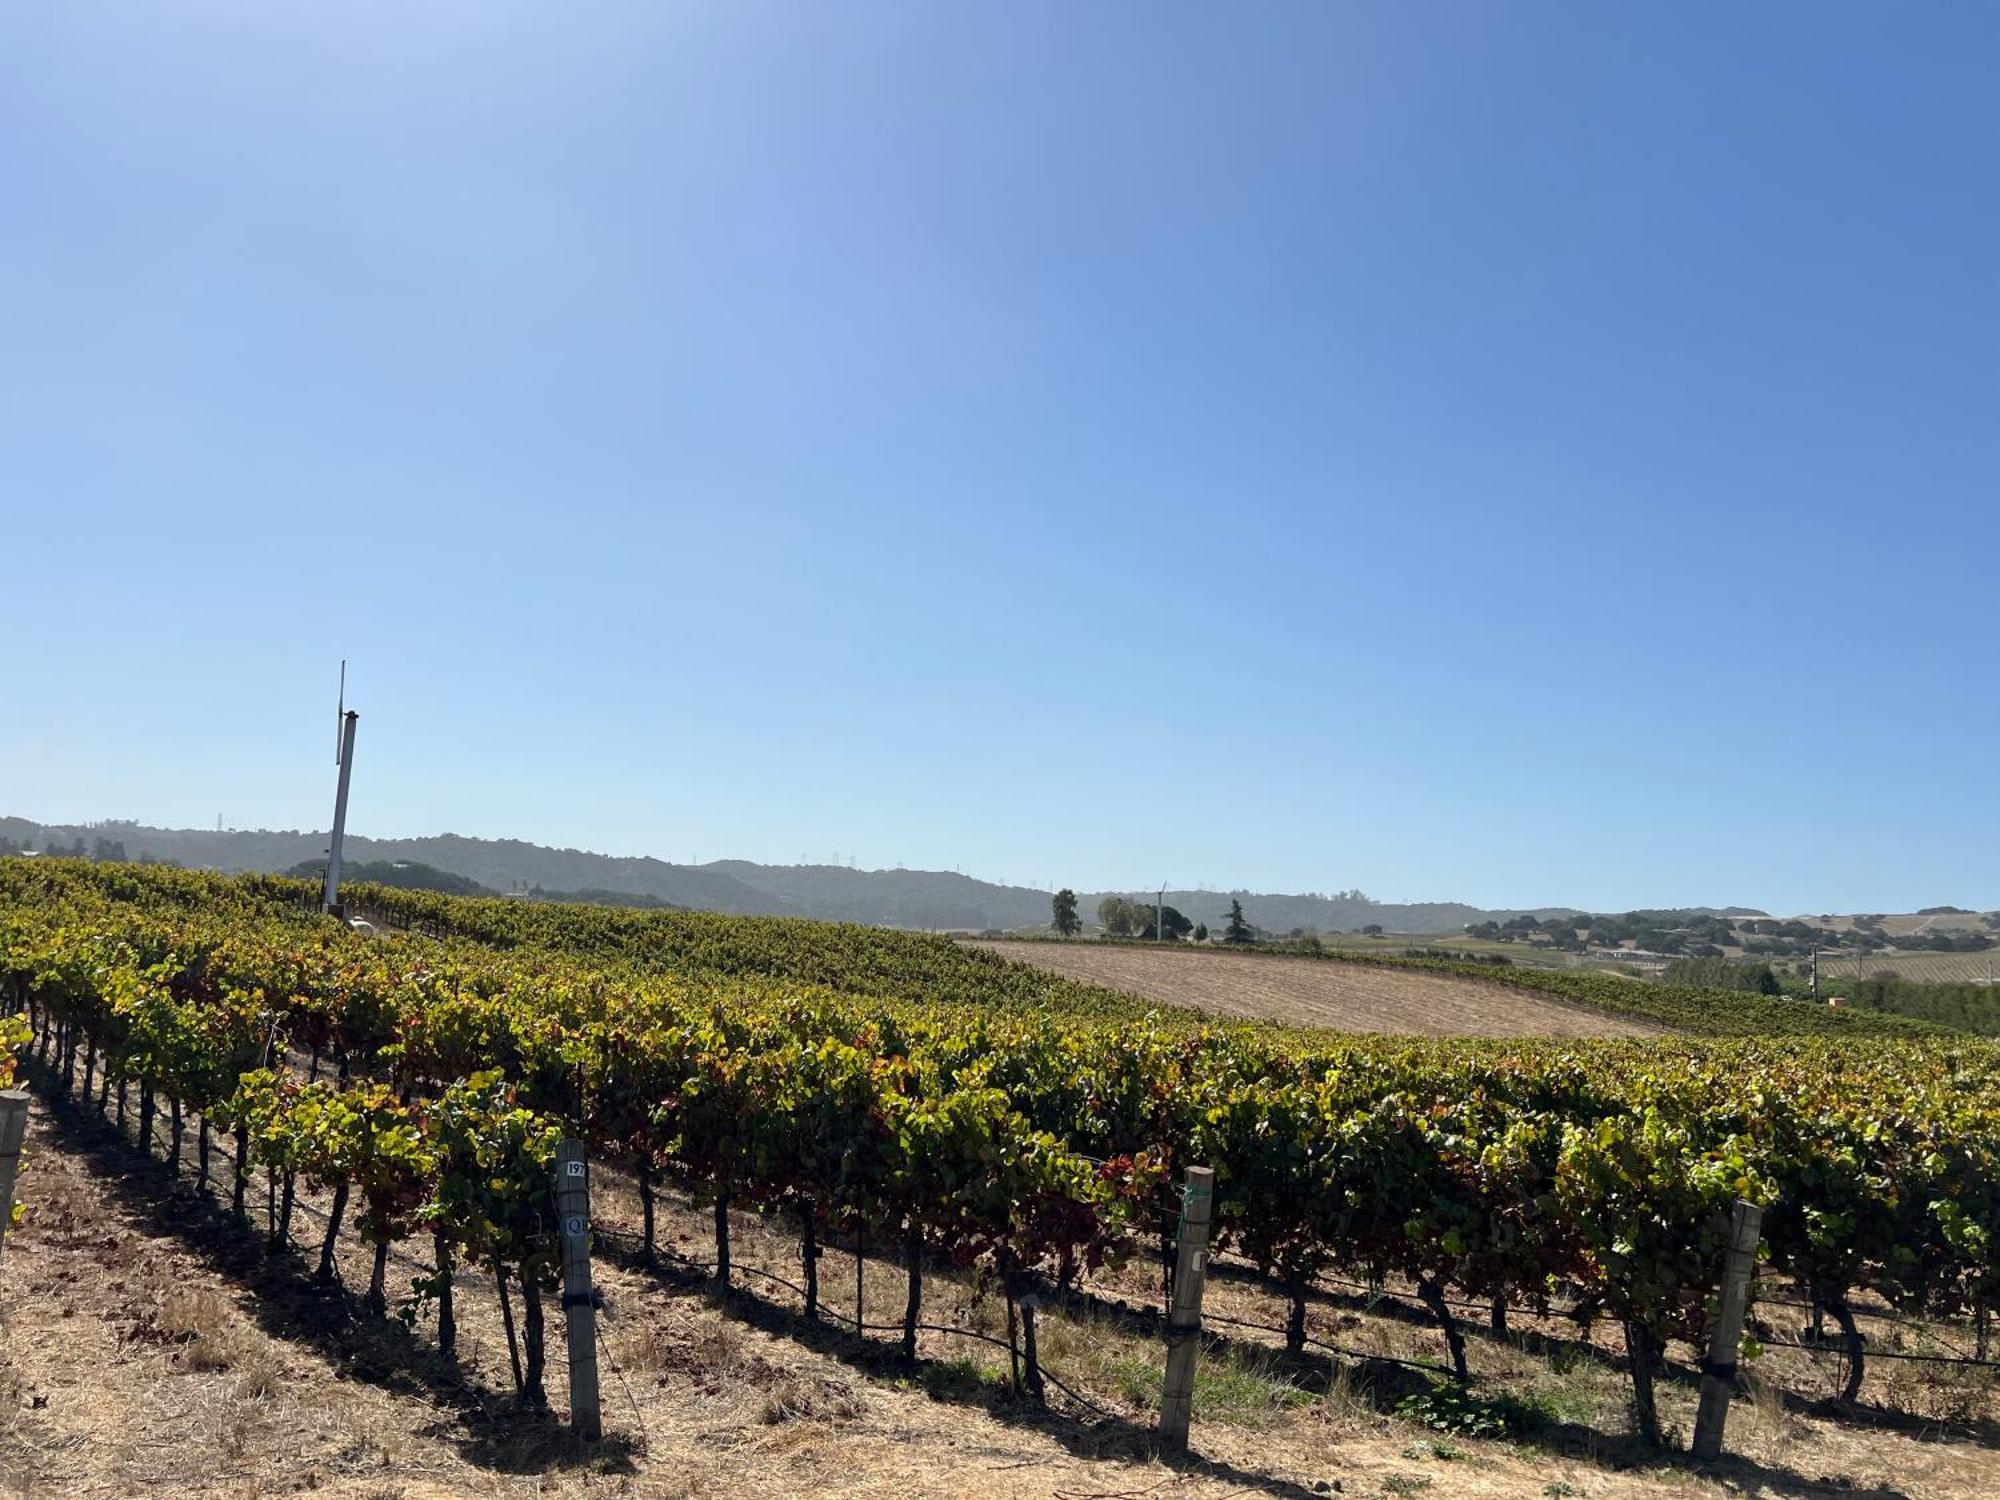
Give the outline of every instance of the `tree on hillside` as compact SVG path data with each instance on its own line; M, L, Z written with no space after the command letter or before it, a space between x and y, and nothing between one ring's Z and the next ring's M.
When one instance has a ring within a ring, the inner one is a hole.
M1223 937L1224 942L1238 944L1254 942L1254 932L1245 919L1240 900L1233 897Z
M1198 923L1194 929L1193 938L1196 943L1206 943L1209 939L1209 931L1205 923Z
M1107 937L1134 937L1151 923L1153 909L1121 896L1109 896L1100 902L1098 909L1098 920Z
M1056 932L1065 937L1074 936L1081 928L1076 893L1068 888L1063 888L1054 894L1052 901L1052 925Z
M1378 937L1382 935L1384 930L1380 923L1368 923L1361 928L1362 935L1373 937Z
M1149 912L1140 936L1149 941L1157 941L1161 935L1156 929L1156 917L1159 924L1164 926L1166 938L1178 941L1193 932L1194 924L1173 906L1166 906Z

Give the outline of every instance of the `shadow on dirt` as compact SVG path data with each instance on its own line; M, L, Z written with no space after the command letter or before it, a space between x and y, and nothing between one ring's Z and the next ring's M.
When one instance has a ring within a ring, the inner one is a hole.
M427 1432L453 1443L470 1463L498 1472L528 1474L584 1465L607 1475L634 1472L635 1443L619 1434L595 1443L579 1442L553 1413L481 1384L394 1318L372 1314L362 1296L341 1285L314 1281L312 1261L291 1243L274 1248L255 1208L246 1224L236 1219L215 1186L198 1191L192 1174L177 1175L136 1138L136 1112L128 1112L128 1128L122 1131L76 1092L57 1093L55 1073L38 1061L24 1059L21 1070L56 1146L91 1167L115 1209L143 1232L177 1241L220 1277L244 1292L243 1309L267 1335L313 1352L339 1378L366 1382L395 1394L412 1397L451 1413ZM219 1155L218 1181L226 1182L231 1164Z

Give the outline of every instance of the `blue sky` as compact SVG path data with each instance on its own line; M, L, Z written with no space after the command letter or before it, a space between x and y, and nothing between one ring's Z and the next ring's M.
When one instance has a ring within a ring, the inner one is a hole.
M6 8L0 28L0 813L238 826L324 826L337 658L362 715L351 826L372 835L458 831L668 857L849 858L1083 887L1192 883L1598 907L1736 901L1782 911L2000 905L1995 477L2000 468L1999 13L1984 5L1557 6L230 5Z

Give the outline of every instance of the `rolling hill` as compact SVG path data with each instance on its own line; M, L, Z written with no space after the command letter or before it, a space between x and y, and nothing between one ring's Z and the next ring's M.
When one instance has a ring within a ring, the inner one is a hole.
M593 893L737 915L791 915L903 928L984 931L1039 927L1049 920L1049 891L984 881L951 871L904 869L866 870L828 864L770 865L721 859L698 865L450 834L388 839L349 835L348 865L411 863L435 868L497 892ZM323 831L169 829L120 820L76 825L47 825L19 817L0 817L0 848L75 848L116 858L157 860L229 872L278 872L323 862L327 836ZM1263 932L1355 932L1373 923L1392 933L1418 935L1458 934L1469 924L1528 915L1569 915L1575 908L1488 910L1457 902L1393 903L1376 901L1355 890L1333 894L1178 889L1166 892L1166 901L1194 921L1219 928L1233 899L1240 900L1250 921ZM1086 922L1106 893L1152 900L1152 892L1078 892ZM1725 915L1750 914L1746 907L1703 909Z

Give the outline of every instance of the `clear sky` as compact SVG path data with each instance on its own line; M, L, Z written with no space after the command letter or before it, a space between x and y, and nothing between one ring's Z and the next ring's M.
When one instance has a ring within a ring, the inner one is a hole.
M2000 904L2000 11L1989 5L577 5L238 4L4 7L0 29L0 813L206 825L324 827L337 659L362 713L351 828L380 836L455 831L666 857L849 858L1088 888L1175 882L1587 907L1740 902L1788 912Z

